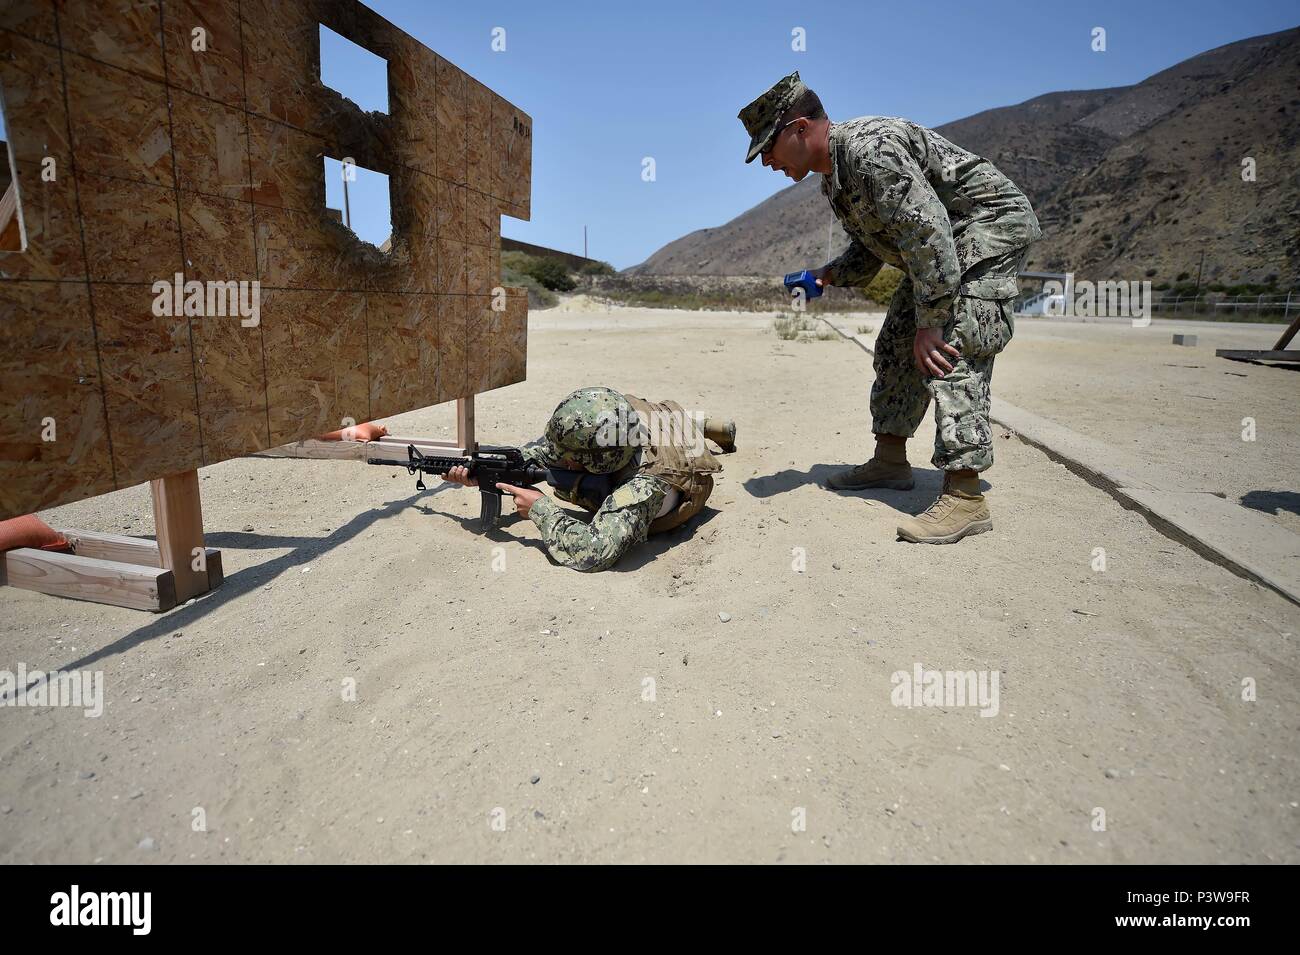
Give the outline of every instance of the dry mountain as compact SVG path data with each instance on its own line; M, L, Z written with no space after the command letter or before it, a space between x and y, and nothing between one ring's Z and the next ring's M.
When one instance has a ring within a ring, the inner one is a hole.
M1045 237L1031 255L1030 268L1058 271L1071 270L1083 277L1177 281L1186 274L1195 277L1204 253L1205 281L1270 283L1290 288L1300 280L1300 28L1233 43L1208 51L1129 87L1046 94L1014 106L993 109L938 127L940 134L994 162L1028 193L1044 226ZM630 274L771 275L825 261L828 240L835 253L847 242L819 191L820 177L815 175L776 194L722 226L695 231L662 247ZM1243 161L1253 160L1255 181L1243 181Z

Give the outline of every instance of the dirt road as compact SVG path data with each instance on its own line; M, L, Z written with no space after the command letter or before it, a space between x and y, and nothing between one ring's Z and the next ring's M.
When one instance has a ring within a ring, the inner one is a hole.
M850 342L779 342L766 316L620 310L535 313L531 322L529 382L479 398L480 440L508 443L534 438L559 397L594 382L737 418L740 435L704 520L652 544L615 571L590 577L550 564L530 522L510 522L488 539L474 534L475 494L436 487L417 495L405 473L349 463L243 459L202 471L208 543L223 548L227 580L221 591L161 617L13 591L0 592L0 666L103 670L105 713L0 706L0 862L670 861L803 862L1300 862L1298 607L1196 556L1032 448L999 435L990 485L995 531L950 548L895 543L897 514L927 505L940 480L929 466L930 425L911 446L920 477L916 492L832 494L817 483L835 466L868 453L870 360ZM998 674L997 706L898 706L892 674L916 668ZM48 520L110 531L149 534L148 490L137 488L59 509ZM388 421L395 433L449 434L451 411L442 407ZM1035 361L1063 370L1067 347L1034 342ZM1267 465L1246 484L1292 487L1294 477ZM1033 387L1027 372L1005 395L1043 415L1052 407L1010 392ZM1074 409L1110 391L1072 394ZM1259 698L1243 702L1243 680L1253 680Z

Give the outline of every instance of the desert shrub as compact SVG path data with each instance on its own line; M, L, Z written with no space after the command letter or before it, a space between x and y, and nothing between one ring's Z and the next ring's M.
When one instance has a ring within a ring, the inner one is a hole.
M794 340L799 338L802 331L809 330L812 326L811 322L802 316L794 315L782 315L773 320L773 329L777 337L782 340Z
M529 305L530 309L543 309L552 307L558 303L558 297L531 275L525 274L505 265L503 256L502 281L505 286L514 287L521 287L527 290Z
M604 276L616 274L616 270L609 263L602 261L592 261L583 264L578 270L581 275L593 276L597 275Z
M523 252L509 251L503 253L501 258L503 269L509 269L520 274L530 276L548 290L564 292L571 291L578 285L562 260L529 255Z

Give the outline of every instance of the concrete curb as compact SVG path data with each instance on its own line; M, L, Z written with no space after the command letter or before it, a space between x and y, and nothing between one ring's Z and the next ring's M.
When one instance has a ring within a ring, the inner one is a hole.
M989 418L1110 495L1128 509L1142 513L1155 528L1177 542L1238 575L1266 586L1300 606L1300 536L1263 516L1210 491L1188 488L1149 467L1143 460L995 397ZM874 335L850 334L829 318L821 317L828 326L874 356Z

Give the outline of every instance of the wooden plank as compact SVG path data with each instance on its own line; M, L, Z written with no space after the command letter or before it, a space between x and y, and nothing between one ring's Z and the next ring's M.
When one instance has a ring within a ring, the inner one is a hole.
M257 452L249 456L253 457L322 460L359 460L364 458L369 443L349 441L324 441L317 439L304 440Z
M459 444L466 449L477 450L477 443L475 439L475 421L474 394L467 397L457 399L457 432Z
M251 457L318 460L365 460L368 456L393 460L405 460L407 456L407 446L413 444L422 450L428 449L442 455L464 455L464 448L460 443L427 439L387 436L372 442L306 440L255 453Z
M173 574L171 570L28 548L6 551L0 564L0 583L26 590L136 609L159 611L170 609L177 603Z
M68 539L76 556L91 558L103 561L113 561L144 567L161 568L161 558L157 543L148 539L91 531L75 528L61 528L57 531ZM206 547L205 554L208 577L208 589L215 589L225 580L220 549Z
M1216 356L1232 360L1247 361L1261 361L1300 362L1300 349L1276 350L1245 350L1217 349Z
M192 567L194 548L203 548L202 516L197 470L190 470L151 481L156 536L162 565L173 572L177 602L184 602L210 589L206 570L196 572Z
M85 557L151 567L162 567L158 543L143 538L84 530L77 528L59 528L58 532L68 539L75 555Z
M371 442L386 445L397 445L404 449L408 444L414 444L419 448L429 447L439 450L443 453L453 452L458 453L463 453L464 447L456 442L422 438L389 435L381 438L376 442Z

